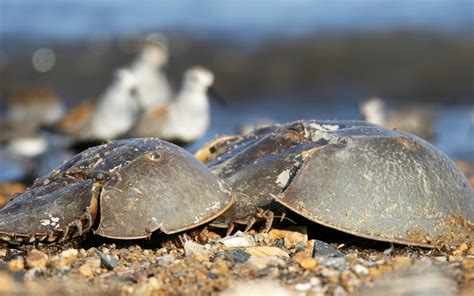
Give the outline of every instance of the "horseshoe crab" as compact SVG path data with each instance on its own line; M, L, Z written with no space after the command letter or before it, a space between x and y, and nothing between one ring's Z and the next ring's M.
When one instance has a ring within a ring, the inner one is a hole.
M75 156L50 174L35 181L34 185L24 193L15 198L0 210L0 239L12 243L45 241L46 242L58 242L86 233L92 229L97 234L104 237L124 239L135 239L149 237L156 229L169 234L189 229L207 222L220 215L234 202L231 193L223 182L217 178L201 163L190 154L178 146L157 139L156 138L120 140L91 148Z
M474 191L463 174L451 160L432 145L413 135L358 121L299 121L283 125L276 125L260 129L248 135L218 138L198 151L195 156L205 163L235 191L236 203L224 214L211 223L216 226L231 227L235 222L251 226L258 218L267 218L267 228L271 223L272 213L287 208L317 223L355 235L376 240L429 247L440 246L444 244L453 245L474 240ZM260 209L269 209L264 217Z

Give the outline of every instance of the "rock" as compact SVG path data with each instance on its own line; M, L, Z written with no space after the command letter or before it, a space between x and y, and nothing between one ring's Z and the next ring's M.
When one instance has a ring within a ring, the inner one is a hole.
M308 254L307 253L302 251L295 254L292 258L293 261L297 263L304 269L313 269L317 267L318 265L318 261L314 258L313 258Z
M77 258L79 252L75 249L70 249L63 251L58 255L53 257L51 261L52 261L52 265L56 267L57 268L62 268L71 265Z
M279 257L275 256L267 256L261 257L251 256L247 262L247 264L251 264L252 265L258 269L263 269L271 266L278 267L284 267L287 265L285 261Z
M341 286L338 286L334 289L333 296L347 296L348 294L345 289Z
M244 251L240 250L230 250L225 252L225 257L229 260L234 263L242 263L247 261L251 256L250 254Z
M158 258L157 263L158 265L163 266L167 266L171 264L175 261L175 257L172 255L168 254L163 256L162 256Z
M464 271L465 270L469 270L474 269L474 258L470 257L467 257L463 259L461 264Z
M425 266L411 266L410 268L397 270L397 271L385 274L375 279L371 287L364 288L359 291L358 295L372 296L379 295L386 295L388 291L392 295L449 295L455 295L457 284L451 273L443 272L437 267L423 265Z
M86 263L82 265L81 265L78 270L83 276L89 278L93 277L94 273L92 268L90 264Z
M26 260L26 264L28 268L45 268L48 261L48 255L36 249L32 249L27 255Z
M411 262L411 258L404 256L397 256L392 259L392 265L394 269L398 269L403 268L409 266Z
M186 241L184 244L185 255L188 256L192 256L198 254L208 254L209 252L209 250L208 250L202 245L192 241Z
M231 287L224 291L219 295L224 296L239 296L244 295L248 296L255 295L269 295L290 296L295 295L293 292L281 286L277 281L271 280L256 280L250 282L246 281L242 281L234 283Z
M15 282L14 278L9 274L3 271L0 271L0 295L14 295L17 290L17 285Z
M318 257L344 257L344 254L325 242L318 240L314 240L314 242L313 257L317 258Z
M0 251L0 257L5 257L7 254L7 249L3 248L1 248Z
M346 261L344 257L330 257L328 258L321 258L319 262L320 264L326 267L334 269L341 270L345 269L346 265Z
M118 262L118 257L108 254L104 254L104 253L98 250L96 252L97 254L100 258L100 266L108 270L112 270L113 269L117 266Z
M23 257L18 256L9 261L8 266L9 270L13 272L23 271L25 268L25 262Z
M295 285L295 290L297 290L299 292L305 292L311 289L312 287L311 283L307 282L308 283L299 283Z
M225 237L219 240L219 242L223 244L225 247L230 248L243 248L254 247L256 244L254 238L247 234L246 234L239 231L234 235Z
M27 281L31 281L29 282L36 280L36 279L44 274L44 268L40 268L36 267L27 271L24 276L24 280Z
M289 257L288 253L280 248L267 246L258 246L256 247L246 248L246 252L253 256L257 257L270 256Z
M369 275L369 270L364 266L360 264L357 264L352 267L352 268L355 273L360 276L365 276Z
M305 241L302 241L298 242L295 246L295 252L303 251L304 250L308 247L308 243Z
M304 226L298 226L300 227L295 227L290 230L286 230L272 229L268 234L269 238L274 240L283 239L285 248L292 248L296 246L300 241L306 242L308 241L307 228Z

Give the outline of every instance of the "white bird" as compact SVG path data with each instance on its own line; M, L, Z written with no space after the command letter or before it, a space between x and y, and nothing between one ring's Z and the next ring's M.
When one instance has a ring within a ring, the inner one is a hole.
M168 50L165 43L155 38L148 38L145 43L139 55L129 68L130 71L136 79L136 87L140 104L144 110L148 110L166 103L171 99L171 89L167 78L165 74L162 70L163 66L167 64L168 58Z
M140 112L139 104L136 91L137 81L130 71L125 69L120 69L115 74L115 78L113 82L106 90L102 96L96 101L87 101L81 104L70 112L58 123L57 128L61 133L80 141L99 141L115 139L130 130L137 120Z
M175 98L169 103L145 113L128 135L135 137L158 137L165 140L187 143L193 142L203 136L209 127L210 119L210 105L207 93L214 80L214 75L208 69L201 67L194 67L187 70L184 75L181 89Z
M360 110L367 122L411 133L427 140L432 139L432 115L425 109L420 111L420 107L414 107L416 106L402 108L388 112L385 109L385 105L382 99L375 97L371 97L360 104Z

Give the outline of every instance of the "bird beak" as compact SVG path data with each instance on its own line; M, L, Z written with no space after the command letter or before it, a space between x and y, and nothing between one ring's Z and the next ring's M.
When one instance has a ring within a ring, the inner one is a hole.
M216 92L215 88L211 86L212 87L209 87L207 92L208 96L214 99L219 103L224 106L227 106L228 104L227 100L226 100Z

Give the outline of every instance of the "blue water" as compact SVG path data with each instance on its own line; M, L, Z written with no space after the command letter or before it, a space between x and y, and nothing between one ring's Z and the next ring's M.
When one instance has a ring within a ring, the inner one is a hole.
M254 41L267 37L276 36L280 37L293 36L310 32L335 31L339 32L356 31L370 31L400 29L415 29L450 32L473 30L473 0L366 0L362 1L340 0L322 0L318 1L300 0L275 1L189 0L169 0L159 1L137 0L76 0L0 0L0 37L16 37L22 39L51 40L61 40L82 39L98 33L111 35L132 34L152 30L178 30L206 37L218 36L249 41Z

